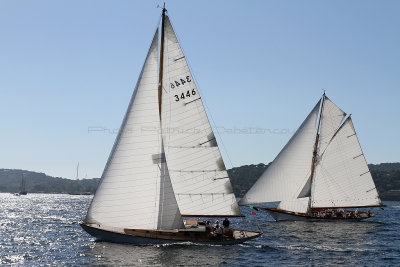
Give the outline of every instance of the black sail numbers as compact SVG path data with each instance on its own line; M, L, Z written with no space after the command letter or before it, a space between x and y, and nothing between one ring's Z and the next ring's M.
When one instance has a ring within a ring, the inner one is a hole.
M174 96L175 101L177 102L186 98L188 98L196 95L197 94L195 89L194 88L190 90L186 90L179 92L177 92ZM173 89L177 89L181 86L183 86L187 83L191 83L192 81L190 77L191 76L186 76L185 80L181 78L170 83L170 88Z

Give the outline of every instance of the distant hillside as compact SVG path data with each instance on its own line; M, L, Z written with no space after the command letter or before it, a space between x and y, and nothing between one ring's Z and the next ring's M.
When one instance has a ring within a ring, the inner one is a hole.
M57 177L52 177L42 173L21 170L7 169L0 169L0 192L18 192L20 187L22 172L24 174L27 191L31 193L69 193L73 194L94 193L99 183L99 178L77 180L73 180ZM382 200L389 200L400 201L400 163L383 163L379 164L369 164L370 171ZM234 192L237 197L242 197L250 188L267 168L269 166L261 163L256 165L246 165L229 169L228 173L231 180Z
M22 175L23 173L26 186L28 193L68 193L75 194L94 193L97 187L99 180L98 178L91 179L75 180L49 176L43 173L40 173L23 170L7 169L0 169L0 192L19 192Z
M237 197L243 197L243 196L257 180L266 169L267 169L268 165L262 163L255 165L246 165L238 167L233 168L228 170L228 174L230 178L233 187L234 193Z
M377 188L380 195L381 199L386 200L400 201L400 163L382 163L377 165L371 164L368 165Z

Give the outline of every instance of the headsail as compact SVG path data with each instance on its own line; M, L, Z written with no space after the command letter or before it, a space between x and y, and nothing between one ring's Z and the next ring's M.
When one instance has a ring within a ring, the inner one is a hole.
M320 162L317 165L313 182L311 207L315 208L322 207L350 207L377 206L382 205L374 183L358 140L351 118L349 116L328 144Z
M280 202L277 208L282 210L294 212L303 213L307 213L308 210L310 197L303 197L305 198L301 198L290 200L285 200Z
M165 32L162 99L162 128L166 157L173 187L180 210L183 216L241 216L225 166L222 158L213 132L208 119L200 96L186 60L168 17L165 18Z
M320 106L320 100L293 136L267 169L241 200L239 204L269 202L297 199L302 192L309 191L304 189L309 182L310 170L310 165L312 158L312 150L314 141L314 137L316 129L315 127Z
M100 184L90 206L86 219L87 223L95 223L115 227L142 229L174 229L184 227L169 179L168 170L165 160L161 135L158 130L160 126L157 91L158 81L157 73L158 65L158 29L155 34L145 62L120 130L102 176Z

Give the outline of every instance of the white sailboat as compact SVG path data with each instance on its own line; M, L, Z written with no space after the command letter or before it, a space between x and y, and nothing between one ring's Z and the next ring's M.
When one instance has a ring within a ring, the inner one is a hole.
M216 238L203 226L184 223L182 217L242 217L213 132L203 106L202 101L182 50L164 7L162 13L160 59L158 55L159 30L156 30L142 70L121 127L106 165L99 185L87 213L86 220L80 224L89 234L104 240L137 244L152 244L185 241L222 244L231 244L240 243L259 236L261 232L233 229L226 235Z
M240 201L240 205L273 202L280 202L277 208L269 208L257 207L268 211L276 221L287 220L358 220L374 216L370 211L366 212L358 211L358 208L383 206L381 202L356 134L352 119L329 99L324 93L322 97L286 145L266 170ZM357 208L357 210L345 210L345 208Z

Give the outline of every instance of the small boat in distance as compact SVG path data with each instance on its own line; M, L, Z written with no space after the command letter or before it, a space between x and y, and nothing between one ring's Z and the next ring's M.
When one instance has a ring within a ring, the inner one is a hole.
M89 207L85 221L80 224L83 229L93 236L107 241L142 245L172 243L187 241L198 243L219 244L224 245L241 243L259 236L262 232L239 229L224 229L224 234L214 234L206 227L193 220L183 221L182 217L242 217L220 152L196 85L182 50L164 7L161 22L161 40L160 59L158 55L158 28L156 31L128 108L101 178L100 183Z
M360 220L375 216L372 212L359 211L358 208L378 207L383 206L379 197L363 153L350 115L348 116L326 96L325 91L322 97L286 145L266 170L240 201L239 205L274 202L280 202L276 208L255 207L265 210L277 221L292 220L318 221L325 220ZM344 210L351 208L357 210Z
M15 195L27 195L26 184L25 186L24 174L22 174L20 189L20 192Z

